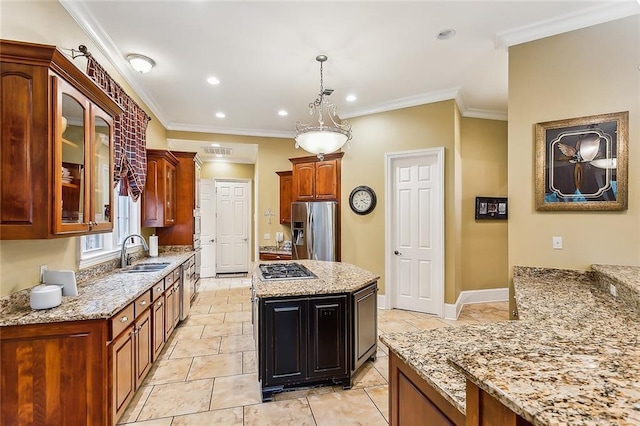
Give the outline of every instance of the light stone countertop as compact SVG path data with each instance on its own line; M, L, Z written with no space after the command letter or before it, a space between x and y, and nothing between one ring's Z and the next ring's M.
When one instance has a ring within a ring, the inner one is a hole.
M378 280L379 276L373 273L348 263L310 260L296 260L295 263L299 263L306 267L319 278L314 279L270 281L261 281L257 270L259 263L289 263L293 261L263 262L256 263L252 280L256 292L256 296L262 298L320 294L334 294L354 292Z
M78 296L72 297L63 296L61 305L50 309L42 310L32 310L29 304L30 289L23 290L0 299L0 326L18 325L100 319L109 318L122 309L192 256L194 252L161 253L158 257L145 258L134 264L169 262L169 266L158 272L130 273L124 273L116 271L92 278L78 284Z
M514 272L514 286L521 320L490 324L393 334L380 337L384 343L459 410L465 414L465 379L469 379L518 414L535 425L621 425L640 424L640 313L625 299L612 297L594 281L594 274L562 270L515 267ZM615 271L621 279L637 278L640 268L618 267Z
M286 250L282 247L277 248L276 246L260 246L259 249L259 253L279 254L288 255L292 255L292 249Z

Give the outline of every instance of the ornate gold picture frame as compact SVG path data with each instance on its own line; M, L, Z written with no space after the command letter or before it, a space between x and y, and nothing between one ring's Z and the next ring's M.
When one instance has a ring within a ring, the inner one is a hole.
M542 211L582 210L587 211L627 210L628 154L628 112L613 113L540 123L536 124L536 209Z

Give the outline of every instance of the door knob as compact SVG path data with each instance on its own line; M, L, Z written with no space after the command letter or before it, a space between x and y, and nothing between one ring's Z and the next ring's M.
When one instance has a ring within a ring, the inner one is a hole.
M213 242L211 243L215 242L215 239L211 239L210 242Z
M395 250L394 253L396 255L400 256L403 254L397 250Z
M245 241L245 242L249 240L246 238L244 238L243 241Z

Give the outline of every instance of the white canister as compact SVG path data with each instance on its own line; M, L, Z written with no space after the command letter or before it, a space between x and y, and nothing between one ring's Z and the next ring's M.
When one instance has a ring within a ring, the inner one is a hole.
M152 257L157 257L158 255L158 236L152 234L149 238L149 256Z
M32 288L30 295L30 305L32 309L36 310L53 308L60 305L62 300L62 291L60 286L56 285L39 285Z

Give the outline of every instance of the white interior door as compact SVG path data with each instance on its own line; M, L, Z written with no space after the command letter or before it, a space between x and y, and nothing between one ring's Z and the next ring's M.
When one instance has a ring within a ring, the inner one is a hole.
M216 210L217 214L216 227L217 231L216 240L216 274L233 273L246 273L249 269L249 261L250 199L250 182L244 181L216 181L215 185L216 191Z
M444 311L444 201L443 197L444 189L443 167L444 149L434 149L389 156L388 179L390 183L391 206L390 219L389 260L391 282L387 284L391 291L392 307L434 314L442 316Z
M201 242L202 251L201 252L201 278L215 277L215 254L216 248L215 243L215 232L216 220L215 215L216 211L215 196L215 187L213 179L201 179L200 182Z

